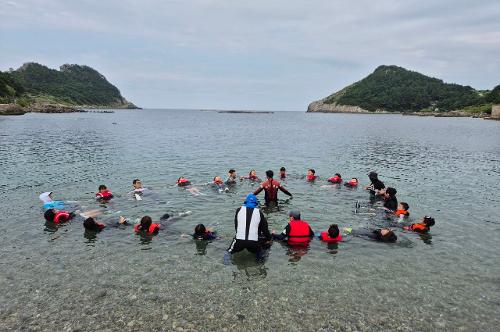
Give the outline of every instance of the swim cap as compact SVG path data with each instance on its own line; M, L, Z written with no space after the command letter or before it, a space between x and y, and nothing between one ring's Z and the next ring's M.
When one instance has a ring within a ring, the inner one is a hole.
M289 212L289 216L297 220L299 220L301 216L300 211L298 210L292 210Z
M253 194L248 194L244 203L244 206L248 208L256 208L258 204L257 199L257 197Z

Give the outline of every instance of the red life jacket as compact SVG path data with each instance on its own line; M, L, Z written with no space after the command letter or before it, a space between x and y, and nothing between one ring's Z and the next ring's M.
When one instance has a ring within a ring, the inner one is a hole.
M353 179L352 179L348 181L347 184L353 187L357 186L358 185L358 181L357 181Z
M331 238L328 233L329 232L321 232L321 239L322 241L330 243L335 242L340 242L342 240L342 236L340 232L338 236L334 238Z
M54 217L54 223L58 224L59 223L67 222L70 218L70 214L66 211L60 211L56 213Z
M288 236L288 244L295 244L304 245L310 242L311 239L310 234L310 228L309 224L305 221L301 220L294 220L289 222L290 230Z
M316 181L315 180L317 177L314 175L307 175L306 179L307 179L308 182Z
M334 176L330 178L329 177L328 181L334 183L340 183L342 182L342 178L338 176Z
M219 185L223 184L224 182L221 180L214 180L214 184Z
M107 190L103 192L100 192L96 193L96 198L98 199L102 198L103 199L108 200L114 197L111 191Z
M255 175L249 175L248 178L250 180L258 180L258 177Z
M148 235L152 235L159 231L160 228L160 224L158 223L152 223L149 228L147 232ZM134 231L137 232L135 233L143 231L140 224L136 224L134 227Z
M409 216L409 212L405 210L397 210L396 212L395 210L395 215L399 217L402 215L406 216L404 217Z
M177 185L181 187L190 185L191 184L189 180L185 179L180 179L177 183Z

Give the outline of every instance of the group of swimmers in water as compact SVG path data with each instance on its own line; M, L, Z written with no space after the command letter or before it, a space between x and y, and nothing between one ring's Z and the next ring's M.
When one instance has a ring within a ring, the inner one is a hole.
M211 186L219 192L226 192L239 181L247 180L255 182L261 182L259 187L252 193L248 194L242 206L237 209L234 217L235 235L224 256L224 262L228 261L232 254L246 249L255 255L260 260L264 258L266 251L273 241L282 241L293 248L307 248L311 240L316 237L327 243L339 243L347 236L355 236L382 242L393 243L397 241L397 237L394 231L388 227L356 230L346 227L342 232L337 224L331 224L327 230L319 233L314 232L308 222L302 219L300 211L295 209L289 212L289 221L281 233L270 232L267 221L259 206L257 195L264 191L265 206L278 205L278 190L290 197L294 197L279 181L274 179L274 172L270 170L266 171L266 180L259 179L255 170L251 170L247 176L238 177L235 170L231 169L225 182L220 176L214 177ZM390 187L385 187L384 183L380 181L376 172L368 173L370 184L362 188L370 192L370 202L383 201L381 209L393 227L398 227L404 230L427 234L435 223L434 217L425 216L417 223L410 223L405 222L409 215L409 205L405 202L398 202L396 197L397 189ZM45 209L44 218L49 222L56 224L62 224L77 216L83 217L83 226L86 232L98 233L107 226L95 218L103 211L97 210L68 212L64 210L64 202L52 200L52 192L44 192L39 197ZM147 236L157 235L161 227L161 222L154 222L150 216L144 216L134 226L134 231L139 234ZM217 239L217 233L203 224L197 224L192 235L195 240L207 241ZM327 186L338 186L343 185L350 188L357 188L359 184L358 179L354 177L345 182L339 173L327 179ZM132 181L133 189L129 194L136 200L142 200L143 195L147 194L150 189L143 187L139 178ZM112 192L104 185L100 185L95 196L98 201L102 203L108 202L114 197ZM200 190L184 177L179 177L175 185L197 195L201 194ZM305 179L309 183L320 181L314 169L308 169ZM279 173L279 177L282 181L288 177L286 169L282 167ZM118 225L129 225L130 221L126 218L120 215ZM165 214L160 220L173 220L169 214ZM361 206L356 202L356 209ZM177 216L182 217L190 212Z

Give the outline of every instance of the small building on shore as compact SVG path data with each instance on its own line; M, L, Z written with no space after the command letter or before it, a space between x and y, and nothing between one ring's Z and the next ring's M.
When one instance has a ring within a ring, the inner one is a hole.
M492 107L491 118L498 119L500 119L500 105L492 105Z

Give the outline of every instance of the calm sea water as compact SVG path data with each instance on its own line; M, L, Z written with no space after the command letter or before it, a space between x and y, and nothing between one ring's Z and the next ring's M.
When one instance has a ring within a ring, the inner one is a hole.
M1 220L0 247L0 329L5 330L246 330L440 330L495 331L500 325L500 207L500 122L463 118L429 118L377 115L310 114L287 112L268 114L224 114L196 111L139 110L102 114L29 114L19 117L0 117ZM291 176L284 184L295 196L289 201L282 194L279 210L266 211L271 229L281 230L287 221L287 211L297 207L316 232L324 230L333 222L343 227L364 228L383 223L371 215L368 207L354 214L355 201L367 202L367 192L304 183L305 170L312 167L324 179L339 171L344 177L357 176L365 186L368 172L375 169L386 184L397 188L399 200L409 202L412 221L426 214L437 218L429 239L397 230L397 244L382 244L354 238L333 247L314 240L308 252L294 252L275 242L265 263L257 264L251 255L237 255L232 265L224 266L222 256L233 235L234 211L257 185L242 181L232 192L220 194L202 185L233 167L243 176L254 167L262 178L266 169L277 169L285 165ZM94 238L86 238L79 218L57 229L45 226L38 196L42 191L53 191L55 198L72 201L82 209L99 208L93 197L99 184L107 184L117 197L104 208L102 219L112 224L122 214L134 221L146 214L158 219L165 213L193 212L188 216L167 225L150 242L133 234L132 228L109 227ZM221 238L203 247L186 237L199 222L216 228ZM134 202L127 194L134 178L140 178L155 194ZM195 196L172 185L181 174L196 183L204 195Z

